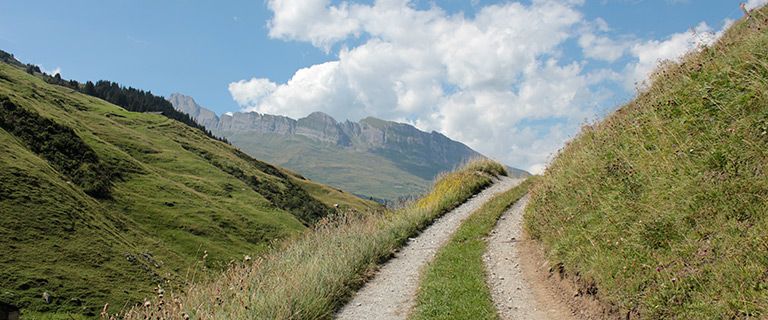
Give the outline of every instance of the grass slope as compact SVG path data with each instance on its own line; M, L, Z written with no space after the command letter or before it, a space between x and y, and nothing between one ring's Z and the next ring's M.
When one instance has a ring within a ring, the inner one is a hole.
M449 171L454 169L433 158L428 147L422 147L404 142L391 142L387 147L369 150L342 147L332 143L321 142L308 137L297 135L290 136L275 134L221 131L215 133L222 136L255 157L299 172L313 180L337 187L356 194L388 200L421 195L428 191L435 176L444 170ZM410 134L404 125L373 118L365 118L362 123L397 132L403 130L407 131L387 136L391 139L398 136L402 140ZM467 156L466 151L460 148L448 161L452 163L462 163L462 158ZM526 177L531 174L508 166L507 171L511 177Z
M76 93L70 89L48 84L11 65L0 62L0 246L0 302L16 305L27 311L96 314L106 302L117 308L140 301L149 294L153 286L169 281L172 286L181 284L189 267L207 250L209 267L222 266L232 259L242 259L243 255L264 252L270 241L300 234L307 224L332 211L329 204L338 203L345 209L368 210L378 208L375 204L303 179L288 172L250 158L230 146L206 137L202 132L162 116L130 112L101 100ZM51 295L51 304L45 303L41 297L45 291Z
M557 156L544 177L532 190L532 198L525 217L530 234L544 242L553 265L561 265L564 272L581 280L583 293L594 295L621 315L651 319L725 319L762 318L768 316L768 151L768 14L768 7L752 11L752 19L737 21L715 45L685 57L681 63L663 65L654 75L652 85L635 99L598 124L588 127Z
M311 179L335 186L354 193L382 199L396 199L401 196L422 194L428 190L431 181L410 173L397 167L393 161L374 154L349 149L345 149L334 144L319 142L303 136L287 136L275 134L267 134L233 133L223 132L219 133L234 144L239 146L257 158L300 172Z
M410 319L498 319L497 312L492 300L491 294L486 282L486 272L482 257L487 248L486 238L493 229L498 219L516 202L526 194L533 178L529 178L527 181L495 197L475 212L464 222L445 246L439 250L435 259L428 266L423 273L415 307Z
M187 315L195 319L330 319L337 308L343 305L374 271L377 265L390 257L395 250L441 215L456 207L493 182L491 177L506 173L501 165L488 161L473 163L455 172L445 175L436 182L428 195L405 208L379 215L342 214L325 220L316 226L313 232L308 232L302 237L288 243L255 262L236 265L210 282L191 286L180 294L168 294L151 302L150 306L135 308L127 314L126 319L180 319Z

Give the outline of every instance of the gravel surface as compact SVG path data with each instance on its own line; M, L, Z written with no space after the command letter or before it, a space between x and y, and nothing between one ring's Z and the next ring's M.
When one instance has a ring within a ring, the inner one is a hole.
M525 277L522 264L536 263L532 261L521 261L520 245L523 240L522 222L524 209L530 196L526 195L504 214L498 222L488 239L488 250L484 256L484 260L488 274L487 280L492 294L493 299L501 319L572 319L573 317L568 307L556 299L547 294L538 294L540 287L547 286L531 277Z
M440 218L417 237L410 240L408 244L391 259L381 267L377 273L337 315L337 319L406 319L415 302L415 297L418 287L421 270L427 263L433 259L438 249L444 245L467 217L498 193L508 190L521 182L522 180L503 177L500 180L459 207Z

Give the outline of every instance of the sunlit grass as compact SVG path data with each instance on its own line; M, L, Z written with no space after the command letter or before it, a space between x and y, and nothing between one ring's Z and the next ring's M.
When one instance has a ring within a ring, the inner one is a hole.
M584 288L622 315L651 319L762 318L768 314L768 147L768 9L764 8L754 12L751 19L738 21L715 45L688 56L680 64L666 63L654 74L651 86L601 123L588 127L557 156L544 177L532 190L532 198L526 214L526 225L531 235L543 241L548 250L552 266L561 264L567 273L578 278Z

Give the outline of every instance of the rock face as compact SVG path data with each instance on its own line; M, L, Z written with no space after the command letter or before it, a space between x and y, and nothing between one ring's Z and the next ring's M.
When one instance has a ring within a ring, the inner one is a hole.
M299 137L315 142L313 148L319 148L318 143L326 150L329 148L349 153L362 153L384 159L400 169L429 183L440 172L452 170L469 159L482 155L463 144L453 140L437 132L424 132L410 125L369 117L356 122L349 121L339 122L329 115L321 112L314 112L306 117L295 120L287 117L249 112L227 113L217 118L214 113L198 105L192 98L174 93L169 99L176 109L189 114L196 120L217 135L228 139L254 156L270 157L264 150L265 144L261 141L269 139L274 158L265 160L290 167L292 162L301 173L313 175L297 162L310 162L319 160L306 157L313 154L307 150L302 150L303 158L295 157L291 160L281 161L280 153L286 151L274 144L275 136L293 139ZM512 176L528 175L524 171L513 169ZM342 166L346 165L342 162L335 165ZM320 181L332 184L328 181Z
M196 103L192 97L187 96L176 93L173 93L168 99L176 109L189 115L198 123L208 128L212 125L218 124L219 119L213 111L204 108Z

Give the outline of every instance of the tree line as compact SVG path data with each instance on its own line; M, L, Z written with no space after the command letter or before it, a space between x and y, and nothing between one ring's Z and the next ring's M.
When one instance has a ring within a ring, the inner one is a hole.
M174 108L170 102L163 97L152 94L151 91L146 91L130 87L126 87L114 82L103 80L98 81L94 83L88 80L84 85L74 80L68 80L62 79L58 73L53 76L42 73L45 80L49 83L67 87L78 91L84 94L102 99L130 111L137 112L157 112L167 117L183 123L189 126L200 130L210 137L223 142L230 143L224 138L214 136L211 131L199 124L191 117L187 114L179 111Z
M156 112L194 128L201 130L209 137L229 144L229 141L225 138L214 136L211 131L199 124L187 114L179 111L174 108L170 102L163 97L152 94L151 91L146 91L130 87L123 86L118 83L104 80L97 81L96 83L89 81L83 84L75 80L64 80L59 73L50 75L41 70L39 66L31 64L25 64L19 61L10 53L0 50L0 61L22 68L29 74L41 77L48 83L67 87L87 95L99 98L124 108L129 111L138 112Z

